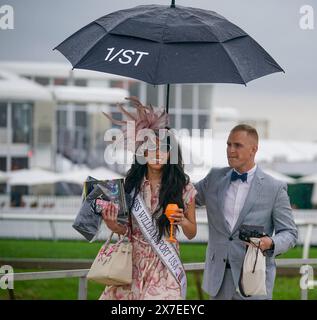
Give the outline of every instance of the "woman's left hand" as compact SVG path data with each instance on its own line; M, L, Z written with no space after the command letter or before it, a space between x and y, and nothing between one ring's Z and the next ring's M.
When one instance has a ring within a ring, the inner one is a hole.
M175 211L176 212L172 214L171 217L172 218L174 219L174 223L172 224L177 225L183 226L182 225L184 222L186 218L184 214L184 213L183 209L179 208L179 209Z

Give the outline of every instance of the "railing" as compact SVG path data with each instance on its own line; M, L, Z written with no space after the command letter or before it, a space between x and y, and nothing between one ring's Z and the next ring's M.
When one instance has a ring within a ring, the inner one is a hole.
M17 213L11 212L13 213L0 213L0 222L1 220L22 221L31 221L42 222L40 221L48 222L50 226L51 233L51 237L55 242L57 239L57 235L55 225L56 222L68 222L70 223L74 221L75 217L74 215L66 214L58 214L58 215L51 213L52 214L24 213Z
M31 210L32 211L39 211L44 209L53 210L60 209L65 210L69 210L75 212L80 207L82 200L81 196L41 196L23 195L22 198L24 205L23 207L10 207L10 196L6 195L0 195L0 209L10 210L13 209L13 210L18 209L27 211Z
M89 270L90 269L80 269L78 270L65 270L53 271L31 272L23 273L7 274L7 276L13 276L14 281L42 280L47 279L75 278L79 278L78 296L78 300L87 300L88 282L86 276ZM302 266L307 265L311 266L313 265L317 265L317 259L276 259L277 268L282 267L296 266L300 268ZM203 271L206 263L185 263L184 266L186 272L192 272L199 273ZM317 281L309 280L306 287L301 289L301 300L308 300L308 291L310 286L317 286ZM199 298L202 299L202 294L200 282L200 278L196 277L196 285L198 290ZM12 297L12 292L10 296Z
M55 224L57 222L68 222L70 223L74 221L75 217L75 213L68 213L67 210L71 207L65 207L64 210L66 212L55 210L58 208L50 208L50 211L42 212L40 214L38 209L32 210L25 212L20 211L24 209L16 209L6 210L6 212L0 213L0 220L15 221L39 221L37 222L45 221L49 223L50 227L51 236L53 240L58 240ZM302 259L309 259L309 253L312 240L313 233L313 229L317 226L317 210L294 210L295 222L297 226L303 226L307 228L303 245L303 250ZM197 208L197 225L208 225L205 209L203 208ZM207 236L205 240L207 242Z

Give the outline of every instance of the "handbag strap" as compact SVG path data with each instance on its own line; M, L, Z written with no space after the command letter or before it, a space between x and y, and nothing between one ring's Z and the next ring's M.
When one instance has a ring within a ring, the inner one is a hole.
M104 254L108 247L112 239L114 232L112 232L110 236L106 241L99 252L98 256L100 256Z
M107 239L99 253L99 255L103 255L109 246L110 243L115 232L112 232L109 238ZM119 242L118 240L114 245L114 246L118 246L124 241L128 234L128 229L127 231L124 235L123 234L121 239L121 235L118 234L119 238Z
M252 272L253 274L255 271L255 270L258 258L260 246L260 240L257 245L254 241L253 242L250 238L250 242L254 245L255 245L257 249L256 252L256 256Z

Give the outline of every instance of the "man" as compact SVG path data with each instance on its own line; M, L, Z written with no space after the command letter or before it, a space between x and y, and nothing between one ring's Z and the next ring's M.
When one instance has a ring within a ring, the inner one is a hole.
M258 133L253 127L241 124L232 129L227 141L227 157L230 168L214 169L202 180L195 185L197 190L196 201L197 205L206 205L209 228L209 240L206 255L206 262L204 275L203 288L213 299L223 300L256 299L272 299L272 294L276 271L274 257L285 252L290 248L295 246L297 239L297 230L293 217L287 192L287 185L264 173L255 163L255 156L258 149ZM239 228L242 224L264 226L264 231L268 236L261 238L260 248L266 257L266 282L267 296L242 297L238 289L238 284L247 244L239 239Z

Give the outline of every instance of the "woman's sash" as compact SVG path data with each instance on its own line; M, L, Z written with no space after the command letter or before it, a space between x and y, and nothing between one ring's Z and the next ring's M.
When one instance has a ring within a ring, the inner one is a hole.
M164 239L161 239L157 244L156 237L156 227L153 223L152 218L147 209L140 195L135 198L134 204L131 211L139 226L142 233L144 237L155 251L158 256L174 277L179 284L181 289L181 294L183 299L186 299L186 295L187 283L186 274L183 265L175 248L173 245Z

